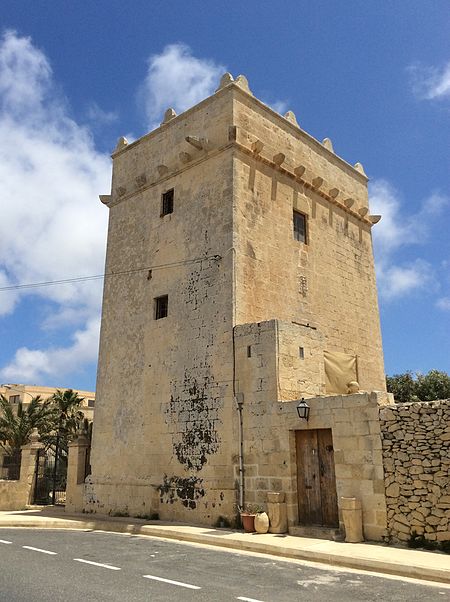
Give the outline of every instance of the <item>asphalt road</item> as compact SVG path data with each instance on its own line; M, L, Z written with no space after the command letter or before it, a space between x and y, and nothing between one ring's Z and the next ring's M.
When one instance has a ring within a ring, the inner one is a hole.
M252 602L284 602L301 601L322 602L383 601L428 602L450 600L450 587L438 584L429 585L398 578L394 579L366 573L319 566L298 561L287 561L275 558L147 537L99 532L61 531L22 529L0 529L0 602L33 602L150 601L217 602L237 600Z

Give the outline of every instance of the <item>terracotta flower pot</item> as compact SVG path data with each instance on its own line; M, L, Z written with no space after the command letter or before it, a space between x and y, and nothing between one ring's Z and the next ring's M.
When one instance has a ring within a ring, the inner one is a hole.
M241 513L240 515L244 531L250 533L255 532L255 515L253 514L245 513Z

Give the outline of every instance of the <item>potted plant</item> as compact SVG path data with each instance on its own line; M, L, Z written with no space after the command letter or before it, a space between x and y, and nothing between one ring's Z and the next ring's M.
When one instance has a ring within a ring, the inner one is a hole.
M246 504L242 507L238 507L243 528L245 532L250 533L257 531L255 527L255 518L261 513L263 513L263 509L259 506L255 504Z

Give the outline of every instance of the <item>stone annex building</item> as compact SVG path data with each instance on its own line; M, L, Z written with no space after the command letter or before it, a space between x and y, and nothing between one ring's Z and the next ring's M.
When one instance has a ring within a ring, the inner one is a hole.
M364 532L368 539L382 539L390 521L394 533L403 533L397 507L388 515L379 408L393 403L386 392L371 233L380 216L369 215L367 178L359 162L354 167L336 155L328 138L321 143L302 130L291 111L283 117L253 96L244 77L225 74L215 94L178 116L169 108L160 127L129 145L122 137L113 154L112 194L99 197L110 210L94 432L91 456L92 472L84 487L84 509L89 512L122 512L213 525L222 517L233 522L238 503L267 503L267 492L282 492L286 502L288 525L293 534L308 525L342 527L341 496L355 496L362 504ZM309 420L299 419L296 406L303 397L310 407Z

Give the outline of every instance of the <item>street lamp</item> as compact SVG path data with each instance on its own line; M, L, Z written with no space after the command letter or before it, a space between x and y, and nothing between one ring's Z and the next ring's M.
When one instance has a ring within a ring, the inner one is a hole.
M305 401L303 397L300 402L298 404L296 409L298 414L299 418L308 421L309 419L310 407Z

